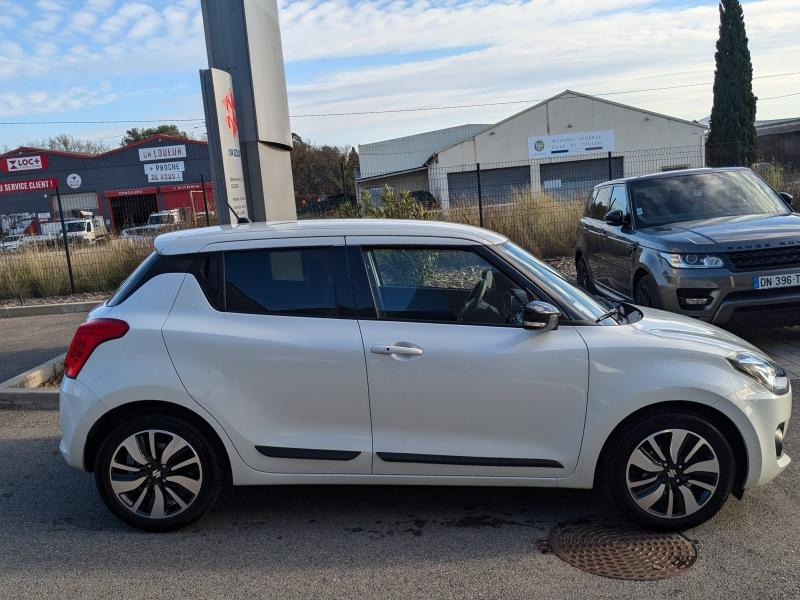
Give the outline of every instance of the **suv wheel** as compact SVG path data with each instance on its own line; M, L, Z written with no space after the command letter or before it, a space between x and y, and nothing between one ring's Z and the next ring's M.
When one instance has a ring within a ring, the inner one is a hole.
M583 256L579 256L576 261L576 278L578 285L591 293L596 293L596 289L591 279L587 261Z
M636 304L641 306L655 308L661 308L661 302L659 289L653 278L649 275L643 275L636 284L634 299Z
M604 466L604 477L608 492L618 508L641 525L660 530L679 530L693 527L709 519L722 507L732 490L735 472L735 460L731 447L716 427L704 417L689 412L665 412L649 416L625 426L617 435Z
M104 441L99 451L95 472L96 483L104 502L115 515L132 526L150 531L168 531L183 527L197 520L214 504L221 488L222 474L219 461L204 433L184 420L166 415L138 416L119 426Z

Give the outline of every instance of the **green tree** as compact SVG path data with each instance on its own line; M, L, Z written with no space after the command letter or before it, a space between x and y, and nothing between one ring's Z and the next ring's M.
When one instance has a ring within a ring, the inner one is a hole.
M121 141L121 146L126 146L137 142L152 136L161 134L184 138L188 138L187 133L178 129L175 124L165 124L154 127L144 128L132 128L126 131L125 135Z
M707 161L710 166L722 166L727 163L752 164L757 158L757 146L755 126L756 104L757 99L752 92L752 66L742 7L738 0L721 0L719 4L720 25L715 57L716 63L713 106L711 114L710 131L707 142Z

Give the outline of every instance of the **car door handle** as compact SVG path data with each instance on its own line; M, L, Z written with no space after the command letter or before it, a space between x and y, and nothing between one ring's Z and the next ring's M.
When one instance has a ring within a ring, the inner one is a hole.
M421 348L413 347L390 345L376 345L371 348L371 352L376 354L385 355L414 356L423 356L423 351Z

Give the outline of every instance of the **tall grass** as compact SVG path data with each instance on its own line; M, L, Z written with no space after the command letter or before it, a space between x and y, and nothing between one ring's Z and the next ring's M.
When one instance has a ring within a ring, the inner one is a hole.
M0 253L0 298L15 298L19 299L65 295L70 294L69 274L63 246L28 245L17 252ZM110 291L115 289L153 249L152 242L116 239L103 244L88 246L70 245L70 252L77 293Z
M483 208L483 226L507 237L518 245L541 257L568 256L574 254L577 226L585 207L585 200L559 200L545 194L533 194L528 190L514 190L507 204L495 206L490 205ZM433 217L442 220L479 226L480 220L478 208L474 202L467 205L457 205L445 211L440 211Z

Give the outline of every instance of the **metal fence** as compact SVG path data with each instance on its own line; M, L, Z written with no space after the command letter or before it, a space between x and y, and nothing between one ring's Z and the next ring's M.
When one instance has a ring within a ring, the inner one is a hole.
M537 254L547 257L570 256L574 249L576 227L592 187L610 179L707 165L709 157L714 164L736 164L739 151L736 144L710 149L702 146L616 152L515 162L445 165L433 161L417 170L397 175L362 175L358 188L368 196L367 204L353 196L305 195L296 197L299 218L376 217L425 218L480 225L499 232ZM95 181L102 181L103 191L75 193L62 186L39 193L36 210L8 210L16 201L0 196L0 300L14 299L21 304L33 298L112 291L152 250L155 236L166 231L215 224L213 187L201 170L207 163L199 159L181 174L181 182L136 183L125 174L117 181L107 176L119 164L97 165ZM800 196L800 174L785 165L764 162L752 165L772 186ZM17 198L16 207L26 205Z

